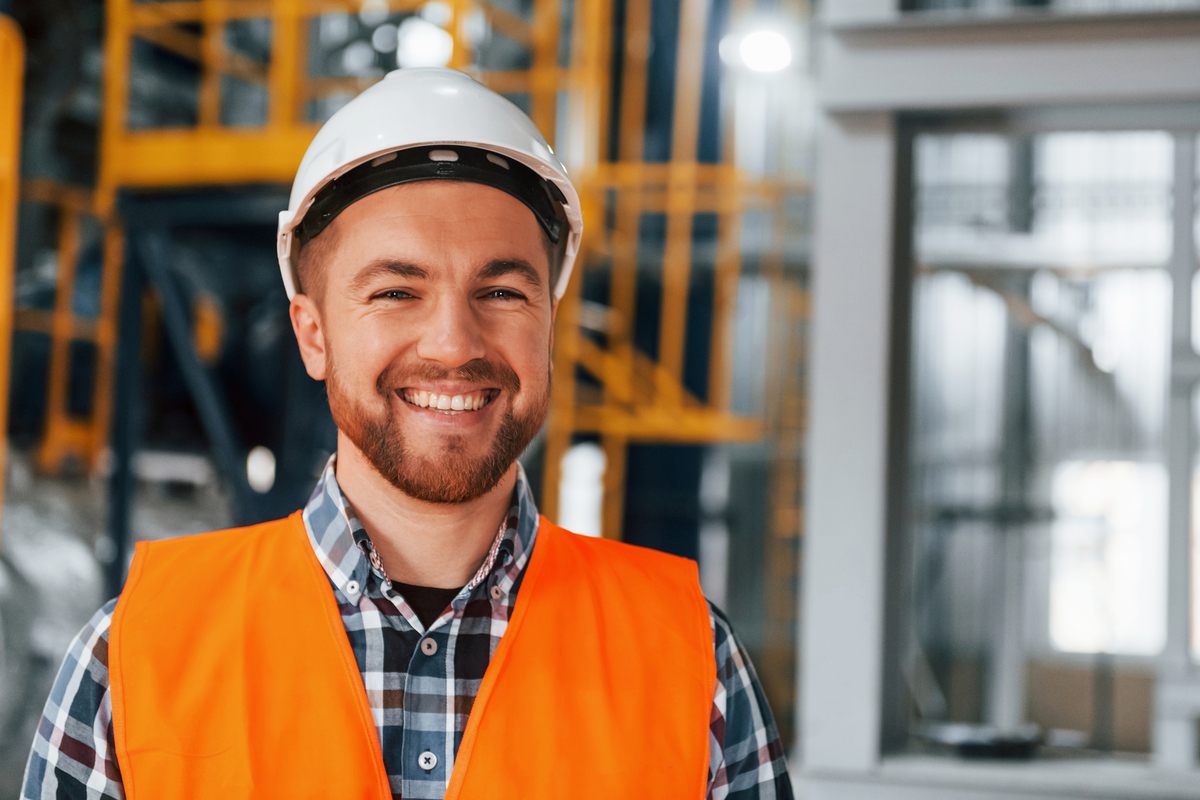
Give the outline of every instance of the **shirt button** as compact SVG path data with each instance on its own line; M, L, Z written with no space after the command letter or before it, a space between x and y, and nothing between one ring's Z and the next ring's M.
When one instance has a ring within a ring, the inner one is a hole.
M431 751L423 751L418 757L418 764L424 771L429 772L436 768L438 761L437 756Z
M490 594L493 599L498 601L502 599L504 595L503 591L498 584L493 584L490 590Z
M432 656L436 654L438 649L437 642L431 638L426 638L421 641L420 647L423 653L427 656ZM436 763L436 757L435 759L435 765Z
M358 594L360 589L360 583L354 580L349 580L345 585L345 589L347 594L352 595Z

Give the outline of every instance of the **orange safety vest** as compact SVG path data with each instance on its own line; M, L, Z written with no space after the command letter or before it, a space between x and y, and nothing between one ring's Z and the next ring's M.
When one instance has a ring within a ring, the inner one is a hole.
M388 798L392 797L366 692L329 584L298 512L285 519L245 528L140 544L114 613L108 648L115 749L127 797L131 800L181 798ZM446 798L531 799L704 798L707 781L710 713L716 677L711 626L693 562L650 550L572 534L542 519L514 612L482 680L452 771Z

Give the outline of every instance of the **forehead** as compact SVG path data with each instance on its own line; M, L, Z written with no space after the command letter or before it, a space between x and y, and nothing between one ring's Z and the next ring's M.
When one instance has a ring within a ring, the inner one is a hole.
M533 213L518 199L498 189L478 183L447 180L435 180L410 183L386 188L362 198L345 209L332 223L339 254L368 253L372 256L387 255L380 250L397 249L427 251L430 257L452 258L457 254L478 256L490 251L506 251L532 259L540 253L544 259L544 234Z

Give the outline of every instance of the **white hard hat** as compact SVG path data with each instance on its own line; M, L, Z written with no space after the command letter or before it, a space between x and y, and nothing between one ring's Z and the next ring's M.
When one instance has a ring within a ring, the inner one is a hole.
M459 71L441 68L412 68L392 71L334 114L318 131L302 159L292 187L288 209L279 213L277 251L282 277L289 300L297 292L296 259L301 242L316 236L345 206L374 191L404 182L442 178L476 181L498 187L525 202L555 244L567 236L554 296L559 299L565 290L579 248L582 220L579 197L563 166L527 115L511 102Z

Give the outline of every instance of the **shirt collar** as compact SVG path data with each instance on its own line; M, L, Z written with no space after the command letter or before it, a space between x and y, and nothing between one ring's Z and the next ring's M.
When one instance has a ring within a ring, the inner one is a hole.
M370 540L337 482L335 471L336 453L328 461L302 514L313 550L332 583L349 602L356 604L365 593L384 595L389 591L372 569L368 557L355 538ZM519 461L513 499L503 528L498 535L480 569L455 600L455 604L464 603L471 591L480 584L490 584L493 588L489 594L492 601L501 602L506 598L527 563L536 534L539 516L528 479Z

